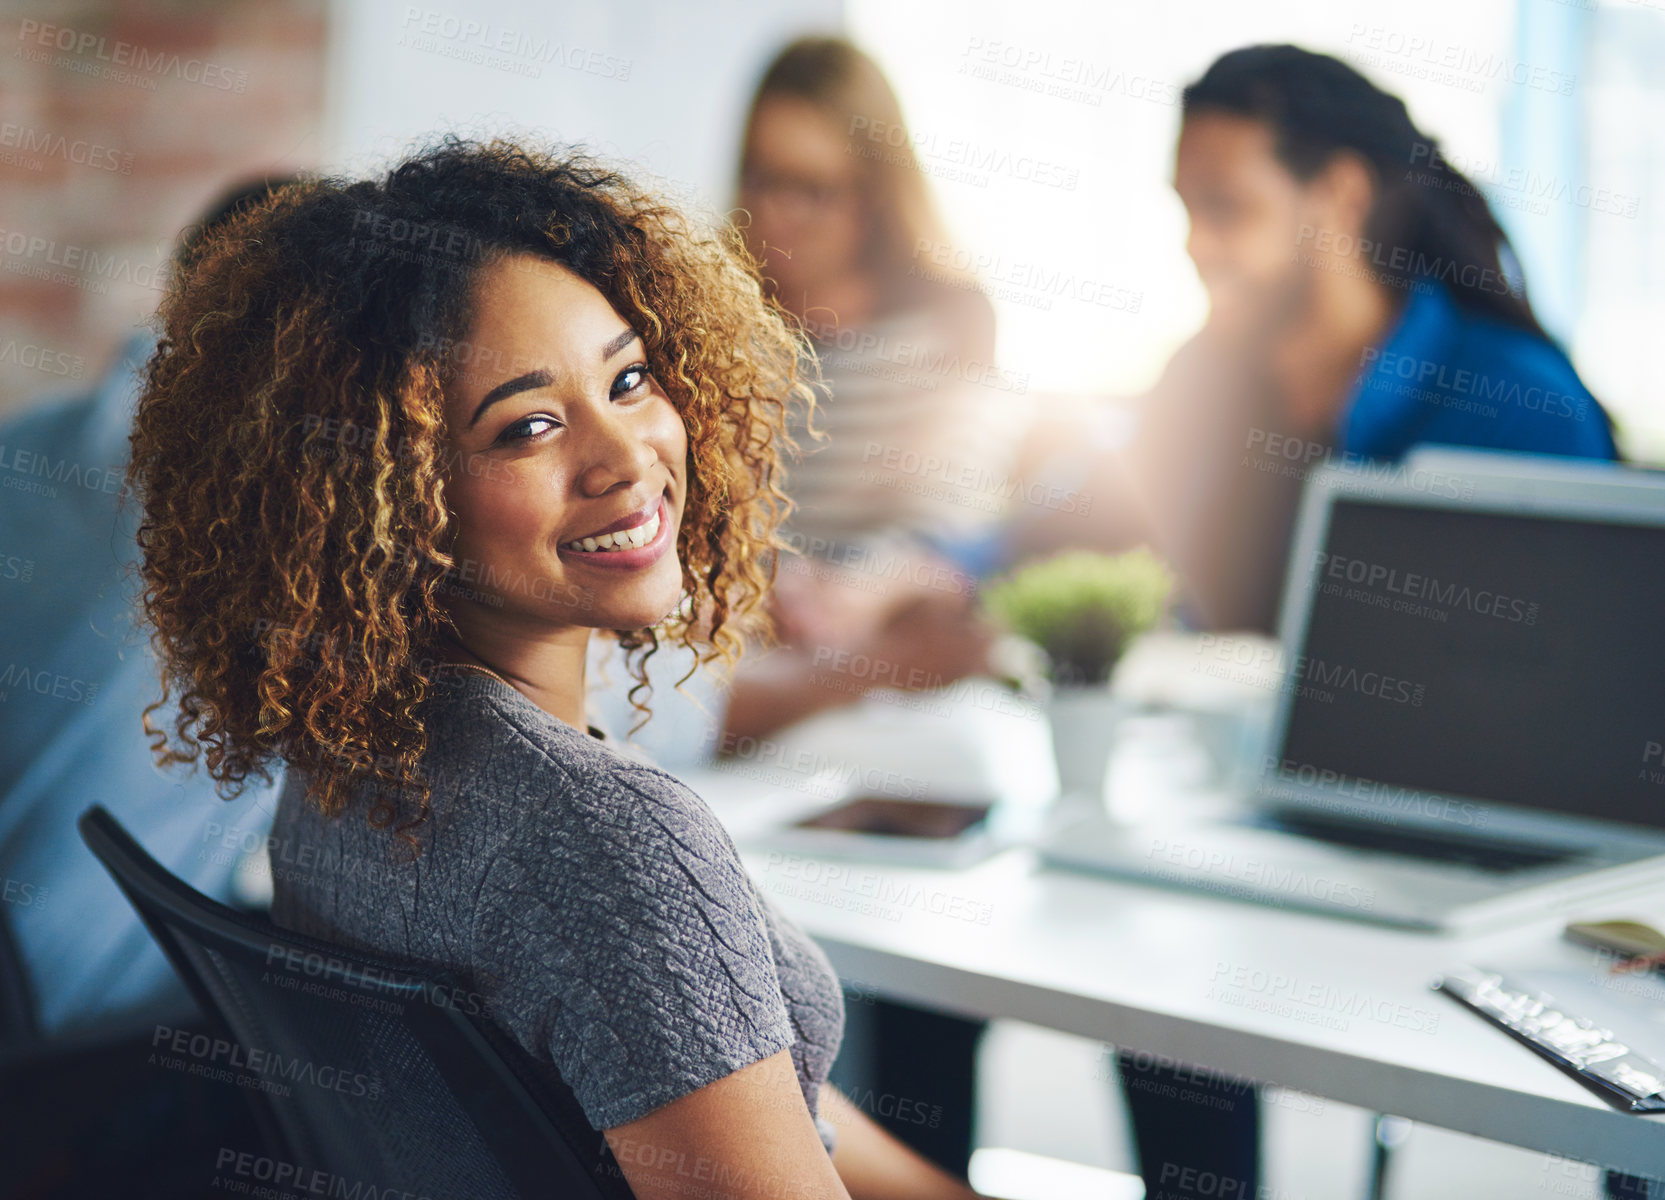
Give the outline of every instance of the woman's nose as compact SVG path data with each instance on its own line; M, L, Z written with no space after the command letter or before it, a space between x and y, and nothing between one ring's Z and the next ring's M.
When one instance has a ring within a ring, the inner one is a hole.
M610 409L586 422L585 436L580 441L585 463L580 473L580 484L586 495L602 495L620 485L633 486L646 478L658 460L658 452L639 425L629 414Z

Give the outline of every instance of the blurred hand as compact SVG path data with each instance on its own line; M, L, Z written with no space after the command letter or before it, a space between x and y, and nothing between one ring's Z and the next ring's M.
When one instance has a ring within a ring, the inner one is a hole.
M886 619L890 598L883 587L876 587L855 572L812 560L790 558L782 564L771 593L771 609L780 643L792 647L849 647L871 638Z
M921 601L931 604L946 600L966 606L970 598L944 589L941 582L960 579L963 573L941 557L922 550L899 551L895 546L881 544L873 548L871 561L860 559L850 566L838 565L809 558L790 558L782 562L771 596L771 610L781 644L803 648L853 649L877 637L886 626Z
M909 690L927 690L946 686L968 676L989 673L989 655L1000 631L982 616L968 597L941 592L923 592L892 616L861 650L886 667L877 681Z
M869 687L894 687L917 691L945 687L971 674L994 674L990 653L1001 640L999 630L978 613L974 596L911 584L899 586L892 593L822 578L806 570L802 559L780 571L772 601L780 647L743 665L736 675L724 713L723 738L764 737L817 713L857 702Z

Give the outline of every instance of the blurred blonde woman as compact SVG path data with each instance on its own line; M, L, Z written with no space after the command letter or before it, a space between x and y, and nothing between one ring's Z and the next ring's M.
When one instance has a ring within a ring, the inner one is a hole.
M802 413L790 419L803 456L792 466L788 488L795 506L784 535L791 548L771 603L783 646L736 675L723 722L729 745L860 698L865 681L840 679L840 663L882 662L891 678L943 686L986 671L994 633L974 606L977 577L990 566L1013 430L1026 400L1017 381L994 364L994 310L972 276L953 267L966 253L945 232L895 93L874 60L844 39L814 37L786 45L763 74L747 118L738 177L739 222L773 296L803 323L820 357L828 395L815 412L816 439ZM870 1025L868 1062L850 1068L875 1095L932 1096L942 1111L930 1123L885 1118L891 1131L951 1170L964 1171L971 1151L974 1050L985 1024L881 1001L862 1013Z

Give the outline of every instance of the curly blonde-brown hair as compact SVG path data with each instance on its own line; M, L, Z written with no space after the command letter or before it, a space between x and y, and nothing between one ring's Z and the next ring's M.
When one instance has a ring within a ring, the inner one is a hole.
M457 533L446 504L447 450L443 392L461 369L475 276L505 255L531 254L563 265L597 288L643 339L648 365L681 414L688 434L687 497L678 544L684 602L656 628L615 631L634 681L630 700L646 719L646 662L666 635L693 650L696 665L733 664L748 633L768 633L764 607L790 505L781 487L790 403L814 409L817 368L800 327L762 294L755 266L733 228L701 225L591 157L501 142L444 140L373 181L301 180L226 223L182 254L159 314L163 336L148 365L131 441L130 485L141 503L142 596L162 670L162 695L143 718L159 763L195 762L202 756L223 794L234 795L278 758L308 774L311 802L335 816L368 784L371 822L405 831L428 816L430 791L418 765L428 743L419 711L435 680L438 638L455 628L439 599L458 566L447 549ZM150 719L177 687L176 748Z

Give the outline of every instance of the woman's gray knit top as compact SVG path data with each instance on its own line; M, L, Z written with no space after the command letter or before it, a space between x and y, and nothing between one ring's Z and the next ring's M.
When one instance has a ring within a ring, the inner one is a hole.
M430 744L422 763L431 785L432 816L413 830L423 847L414 862L393 831L371 828L362 805L331 822L304 801L304 778L292 769L276 814L273 919L281 926L355 948L443 969L477 991L487 1013L535 1059L555 1065L596 1130L622 1125L784 1048L789 1050L805 1100L830 1153L835 1131L818 1115L818 1097L841 1040L844 1016L841 987L824 953L752 883L727 832L703 801L675 777L549 715L511 686L486 674L442 673L423 713Z

